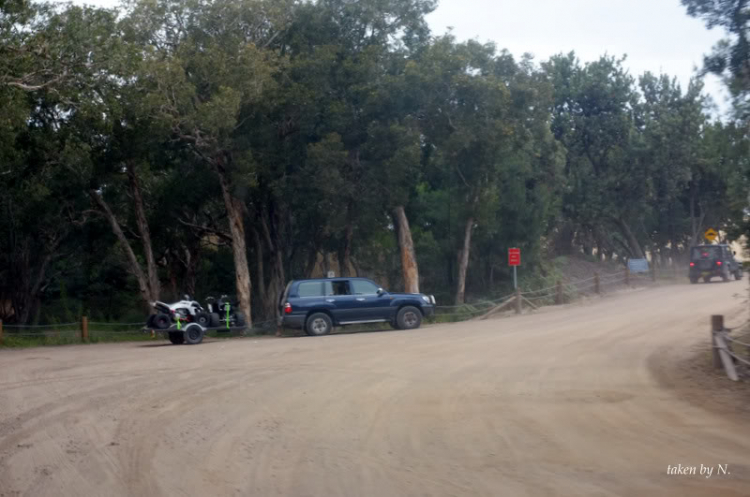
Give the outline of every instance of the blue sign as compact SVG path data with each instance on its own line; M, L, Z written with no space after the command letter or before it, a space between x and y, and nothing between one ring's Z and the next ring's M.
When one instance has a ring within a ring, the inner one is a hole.
M628 259L628 268L631 273L649 273L649 265L647 259Z

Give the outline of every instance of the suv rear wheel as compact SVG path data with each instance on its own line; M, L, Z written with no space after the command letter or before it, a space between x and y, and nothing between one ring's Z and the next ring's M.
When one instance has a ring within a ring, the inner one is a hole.
M322 336L330 333L333 327L331 319L326 313L314 313L308 317L305 328L306 333L311 336Z

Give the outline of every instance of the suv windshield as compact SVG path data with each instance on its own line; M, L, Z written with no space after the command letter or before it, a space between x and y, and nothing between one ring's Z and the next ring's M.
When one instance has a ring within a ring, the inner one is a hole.
M721 247L715 246L710 247L693 247L691 253L691 260L712 259L717 259L721 257Z

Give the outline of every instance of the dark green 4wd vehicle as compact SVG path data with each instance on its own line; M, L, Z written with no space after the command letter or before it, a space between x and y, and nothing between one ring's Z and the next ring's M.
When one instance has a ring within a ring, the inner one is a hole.
M705 282L709 282L712 277L721 277L723 281L728 281L732 275L736 280L742 279L742 268L734 258L734 254L729 245L723 244L716 245L704 245L696 246L691 248L689 278L691 283L696 284L701 277Z

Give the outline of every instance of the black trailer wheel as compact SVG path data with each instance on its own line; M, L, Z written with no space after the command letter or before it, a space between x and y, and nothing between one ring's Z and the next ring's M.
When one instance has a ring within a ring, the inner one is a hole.
M696 277L690 277L690 283L693 284L697 284L698 282L698 278Z
M172 321L168 315L163 313L158 313L153 317L152 324L154 328L162 330L167 329L172 325Z
M190 345L193 345L201 343L204 337L204 328L196 323L191 323L186 326L184 332L185 342Z
M176 331L174 332L170 332L168 333L169 339L172 344L178 345L183 344L185 340L185 336L183 332L181 331Z
M154 321L155 315L153 314L149 316L146 323L146 328L152 329L156 326L154 326Z

